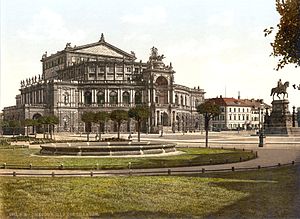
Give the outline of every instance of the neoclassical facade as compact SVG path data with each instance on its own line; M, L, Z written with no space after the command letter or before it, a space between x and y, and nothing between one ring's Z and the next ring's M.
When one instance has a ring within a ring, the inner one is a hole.
M191 88L173 83L175 72L171 63L167 66L163 61L165 55L159 55L157 49L153 46L148 62L136 61L135 52L128 53L106 42L102 33L99 42L73 47L68 42L63 50L51 55L44 54L41 59L43 70L42 75L32 77L21 81L20 93L16 97L16 105L3 109L4 120L19 119L36 119L41 116L48 115L56 115L59 119L59 123L56 127L57 132L85 132L85 125L81 120L81 115L87 111L105 111L110 112L116 109L122 109L126 110L137 105L147 105L151 110L151 116L143 126L143 131L156 133L163 128L166 131L194 131L200 129L202 119L196 111L196 106L204 101L204 90L198 87ZM122 126L123 131L135 131L135 121L129 121ZM114 132L116 127L110 120L105 126L103 131ZM95 124L91 129L95 132L97 128Z

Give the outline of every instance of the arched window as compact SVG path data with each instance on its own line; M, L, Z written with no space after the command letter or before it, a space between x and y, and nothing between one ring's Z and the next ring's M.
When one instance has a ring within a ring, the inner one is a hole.
M69 122L70 120L68 116L64 116L62 120L63 120L63 128L66 132L68 129Z
M84 94L84 103L87 104L92 104L92 93L90 91L86 91Z
M67 92L66 91L63 95L63 100L65 105L69 103L69 93Z
M181 97L181 104L183 107L184 103L184 99L182 95Z
M178 95L176 93L175 98L175 104L178 105Z
M126 104L130 104L130 96L129 92L125 91L125 93L124 91L122 96L123 100L123 103Z
M166 78L162 76L159 76L156 80L155 84L157 85L157 93L159 98L158 99L159 104L168 104L168 82Z
M103 91L99 91L97 94L97 104L104 104L105 102L105 95Z
M118 103L118 99L117 92L115 91L111 91L109 97L109 103L112 104L117 104Z
M142 104L142 95L140 91L137 91L135 94L135 104Z

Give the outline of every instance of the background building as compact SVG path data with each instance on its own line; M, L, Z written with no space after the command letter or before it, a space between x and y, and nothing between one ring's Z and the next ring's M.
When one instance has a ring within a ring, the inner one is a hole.
M221 114L213 119L211 123L213 130L242 130L259 129L263 127L265 115L267 110L270 111L271 107L263 102L263 100L259 99L258 100L252 99L244 99L226 98L221 96L217 98L211 98L214 102L220 106L221 110Z
M145 132L158 132L162 127L166 131L192 131L200 129L200 116L196 111L196 106L204 101L204 90L198 87L193 89L174 83L174 76L175 72L171 63L167 66L163 61L165 55L159 55L157 49L153 46L148 62L137 61L134 52L128 53L106 42L102 33L98 42L80 46L72 46L69 42L64 49L48 56L47 51L41 58L43 74L21 81L20 92L16 97L16 105L4 108L4 120L13 120L36 119L45 115L56 115L59 119L59 123L56 128L58 132L85 132L85 125L81 120L81 115L87 111L105 111L109 112L116 109L122 109L126 110L137 105L148 105L152 111L149 119L142 127ZM135 124L132 120L122 126L123 131L135 131ZM102 130L110 132L116 131L116 127L110 120ZM91 130L96 131L96 125Z

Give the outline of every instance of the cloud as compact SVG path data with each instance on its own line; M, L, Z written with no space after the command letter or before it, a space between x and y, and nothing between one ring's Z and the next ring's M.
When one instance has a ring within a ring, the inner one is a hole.
M123 23L134 25L155 25L165 23L167 19L167 15L166 11L163 7L159 7L155 6L157 7L153 7L149 8L149 7L142 9L144 10L140 13L135 13L127 14L121 17L122 24Z
M34 41L37 40L65 40L69 42L71 40L75 40L77 41L85 38L86 33L82 30L76 29L74 30L70 29L61 15L49 9L43 9L37 13L38 14L33 15L31 23L27 24L24 28L17 31L18 37L22 39Z

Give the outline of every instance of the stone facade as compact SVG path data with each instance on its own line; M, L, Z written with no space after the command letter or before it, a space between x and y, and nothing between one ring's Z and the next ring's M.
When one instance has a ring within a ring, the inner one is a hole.
M59 132L85 132L85 125L81 120L81 115L87 111L105 111L110 112L116 109L122 109L126 110L137 105L148 105L151 110L151 116L143 126L143 131L156 133L161 129L173 131L194 131L200 129L201 117L196 111L196 106L204 101L204 90L199 88L191 88L173 83L175 72L171 63L167 66L163 61L165 55L159 55L157 49L153 46L148 62L137 61L134 52L128 53L106 42L102 33L98 42L76 47L68 43L63 50L49 56L45 53L41 60L43 68L43 74L21 81L20 93L16 97L16 106L4 108L4 120L18 119L16 120L33 119L46 115L56 115L60 120L55 130ZM136 130L134 120L127 123L122 125L122 130L127 132ZM108 132L114 132L117 128L110 120L103 129ZM92 127L92 132L97 130L96 125Z

